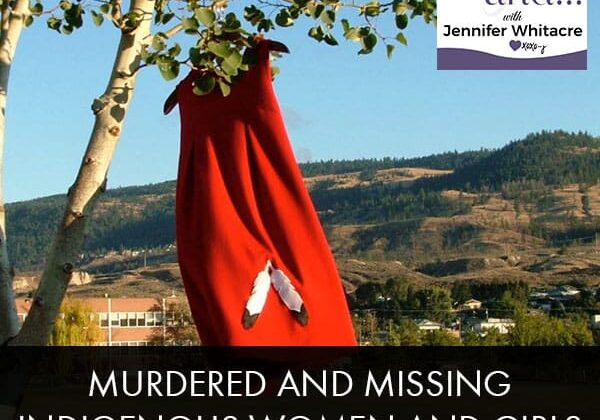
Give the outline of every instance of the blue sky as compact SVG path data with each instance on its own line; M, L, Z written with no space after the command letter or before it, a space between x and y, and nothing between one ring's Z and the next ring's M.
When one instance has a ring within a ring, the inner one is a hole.
M271 37L285 42L293 52L277 62L282 71L274 84L293 145L299 157L313 160L387 156L408 157L446 151L499 147L530 132L545 129L585 130L600 135L600 56L597 50L600 12L598 2L590 2L589 70L585 72L448 72L436 71L435 27L413 22L408 29L409 48L398 48L392 61L386 58L383 47L368 56L358 56L356 45L342 41L337 48L319 44L306 36L306 27L302 25L276 31ZM99 29L91 25L68 37L48 30L41 20L25 31L19 46L10 81L5 159L5 201L11 202L64 192L73 182L94 122L90 107L92 100L103 92L110 72L118 39L116 31L109 24ZM162 103L176 84L164 82L153 67L142 71L120 143L109 172L109 188L158 182L175 179L179 152L179 119L177 111L166 117L161 114Z

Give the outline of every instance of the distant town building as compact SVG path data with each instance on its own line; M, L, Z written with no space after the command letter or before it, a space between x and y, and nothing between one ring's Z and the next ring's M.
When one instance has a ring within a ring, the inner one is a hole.
M152 338L164 336L166 327L170 322L174 322L175 314L169 311L169 307L180 302L177 297L155 299L151 298L87 298L78 300L90 307L103 333L103 340L97 344L107 346L144 346L149 344ZM17 299L17 311L20 324L24 322L31 305L31 299Z
M533 308L540 309L546 312L549 312L557 302L564 302L571 301L578 298L581 294L581 290L569 285L565 285L557 287L545 291L545 289L532 291L529 295L529 305Z
M529 297L532 301L533 300L547 299L549 296L548 292L542 291L534 291L530 293Z
M592 328L595 329L600 329L600 314L598 314L592 316Z
M459 306L459 311L477 310L482 308L482 302L475 299L469 299Z
M426 319L422 319L422 320L417 321L417 325L420 331L429 331L440 330L444 327L440 324Z
M572 286L568 285L564 285L552 290L547 294L552 298L559 300L570 300L575 298L580 295L581 291Z
M477 332L482 333L490 329L494 329L498 330L501 334L505 334L509 333L511 329L515 327L515 321L511 319L489 318L487 319L480 319L475 321L472 325L473 330Z

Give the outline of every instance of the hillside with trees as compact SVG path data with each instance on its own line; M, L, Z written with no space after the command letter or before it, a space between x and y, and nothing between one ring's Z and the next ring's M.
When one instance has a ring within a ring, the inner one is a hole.
M407 158L397 158L387 157L380 159L331 160L302 163L300 166L305 177L310 177L320 175L349 173L350 172L374 171L397 168L414 167L422 167L434 169L444 169L453 170L474 164L476 162L489 156L493 151L482 148L480 151L471 151L459 152L457 151L435 154L423 157Z
M497 150L441 154L412 159L366 159L354 161L317 162L300 165L332 248L354 313L359 340L369 343L419 345L474 345L589 344L600 341L600 330L589 330L588 321L600 308L600 140L586 134L558 132L535 133ZM97 201L77 268L87 272L91 281L69 286L70 297L125 296L160 296L185 293L177 263L174 222L175 180L156 184L110 189ZM26 298L34 288L66 197L58 195L7 205L11 259L17 264L16 295ZM493 332L484 336L464 329L460 340L456 337L457 319L475 324L490 317L513 318L516 323L510 334ZM555 302L541 314L531 299L537 291L560 290L574 286L580 293L573 299ZM460 312L459 304L473 298L485 304L485 310ZM442 330L424 331L419 323L424 320L454 331L449 335Z
M312 197L341 267L350 267L345 261L353 258L377 264L400 261L405 276L420 281L426 278L450 279L465 277L499 278L532 281L564 279L568 276L594 280L599 270L594 259L568 257L568 250L582 247L594 252L600 227L600 148L600 140L587 134L557 131L533 134L497 150L439 154L416 159L366 159L354 161L316 162L302 165ZM96 205L79 263L85 267L111 253L142 252L158 260L175 262L172 247L175 241L174 218L175 180L157 184L109 189ZM34 271L41 268L66 196L58 195L7 205L8 228L12 241L9 251L18 271ZM350 268L345 274L347 281L355 286L373 276L366 269L355 275ZM546 278L557 271L564 274Z
M423 180L423 187L440 189L462 189L467 191L498 190L508 183L527 181L537 181L547 186L558 186L576 183L581 184L596 184L600 179L600 140L586 133L569 133L562 131L549 132L544 131L528 135L524 140L510 142L507 146L480 157L469 164L455 168L453 174L433 180Z

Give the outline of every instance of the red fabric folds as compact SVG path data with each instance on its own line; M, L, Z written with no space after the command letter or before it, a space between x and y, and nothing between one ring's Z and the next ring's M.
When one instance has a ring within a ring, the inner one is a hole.
M181 120L181 141L176 196L176 233L178 258L187 295L199 335L204 345L356 345L355 336L342 285L332 254L294 157L271 81L268 40L258 45L258 63L233 86L230 96L224 98L217 90L205 96L196 96L192 90L195 74L191 73L177 88ZM253 326L243 325L253 314ZM300 313L299 302L305 313Z

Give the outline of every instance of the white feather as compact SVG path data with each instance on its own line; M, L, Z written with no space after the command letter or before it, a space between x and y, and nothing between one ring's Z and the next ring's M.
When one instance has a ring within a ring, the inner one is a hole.
M300 312L303 302L302 298L292 284L289 278L280 270L274 269L271 274L271 281L275 289L286 306L291 310L298 312Z
M271 281L269 273L269 269L271 268L271 262L268 261L263 271L260 271L254 281L251 293L246 305L246 308L251 316L253 315L261 313L265 305L270 287Z

